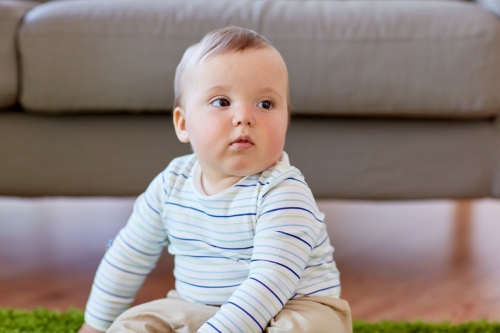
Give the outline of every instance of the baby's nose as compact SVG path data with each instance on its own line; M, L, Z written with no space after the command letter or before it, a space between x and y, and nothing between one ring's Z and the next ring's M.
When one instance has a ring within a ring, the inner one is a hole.
M253 115L252 110L248 107L242 106L237 109L233 118L233 125L236 126L246 125L247 126L252 126L254 123Z

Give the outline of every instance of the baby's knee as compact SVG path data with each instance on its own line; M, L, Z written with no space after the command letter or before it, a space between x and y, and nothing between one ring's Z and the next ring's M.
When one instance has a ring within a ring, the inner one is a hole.
M115 321L106 333L120 333L125 332L130 333L134 332L149 333L191 333L196 331L200 327L220 309L217 307L209 306L187 302L179 298L165 298L136 306L122 313Z
M276 317L271 320L265 333L285 333L283 332L296 333L352 333L352 319L349 307L346 301L335 299L328 300L327 304L320 302L314 298L305 297L289 301Z
M131 308L122 313L113 323L106 333L123 333L121 332L130 333L137 332L158 333L162 332L169 333L176 333L171 327L168 322L165 321L160 311L157 311L158 307L161 306L161 300L151 302L139 305Z

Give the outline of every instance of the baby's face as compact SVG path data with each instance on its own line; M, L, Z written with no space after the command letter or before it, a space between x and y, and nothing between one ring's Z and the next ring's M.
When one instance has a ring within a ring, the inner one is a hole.
M245 176L261 172L274 164L280 157L284 147L288 118L287 102L288 86L288 76L285 64L278 52L272 48L267 47L259 49L248 49L243 51L214 56L203 60L192 69L183 87L183 108L174 110L174 121L179 139L184 142L190 142L204 173L217 177L234 176Z

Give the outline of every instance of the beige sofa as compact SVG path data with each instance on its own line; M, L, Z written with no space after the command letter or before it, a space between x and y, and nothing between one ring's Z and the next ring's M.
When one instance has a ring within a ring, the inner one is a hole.
M28 196L61 195L136 195L143 191L149 182L173 157L190 152L190 148L176 140L171 122L172 88L174 70L184 50L210 30L231 24L251 28L265 35L282 54L289 68L291 99L294 112L287 136L286 148L293 164L300 168L317 198L372 199L471 198L500 197L500 20L493 12L498 0L483 0L481 4L459 1L373 1L145 0L63 0L40 3L16 0L0 0L0 195Z

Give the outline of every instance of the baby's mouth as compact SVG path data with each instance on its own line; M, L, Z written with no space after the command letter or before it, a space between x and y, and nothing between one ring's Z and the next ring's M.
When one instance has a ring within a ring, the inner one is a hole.
M254 145L250 137L248 136L240 136L230 144L230 146L238 150L246 150L252 148Z

